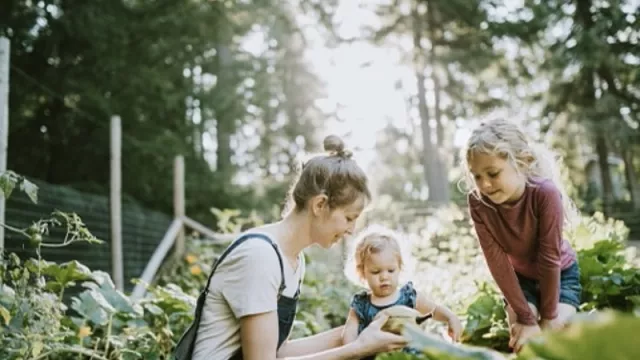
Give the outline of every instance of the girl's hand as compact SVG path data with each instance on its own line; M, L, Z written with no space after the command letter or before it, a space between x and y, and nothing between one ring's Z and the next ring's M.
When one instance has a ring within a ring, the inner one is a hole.
M543 330L553 330L562 329L565 325L562 321L561 322L557 316L555 319L542 319L539 324L540 328Z
M463 329L462 323L461 322L457 316L452 314L453 315L449 317L448 322L448 334L454 342L459 342L462 335Z
M524 345L529 339L538 335L541 333L541 329L539 325L527 325L516 323L511 327L511 336L510 340L509 345L517 353L521 350Z

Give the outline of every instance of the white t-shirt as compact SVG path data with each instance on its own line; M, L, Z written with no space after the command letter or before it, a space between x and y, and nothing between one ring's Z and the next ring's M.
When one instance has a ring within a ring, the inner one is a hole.
M220 264L213 275L205 302L194 348L193 360L229 359L241 347L239 319L244 316L268 312L277 310L278 289L281 283L281 272L278 258L271 244L259 238L249 238L232 250ZM294 297L305 271L304 256L301 254L297 271L295 271L279 249L281 255L285 280L285 288L281 295L288 297Z

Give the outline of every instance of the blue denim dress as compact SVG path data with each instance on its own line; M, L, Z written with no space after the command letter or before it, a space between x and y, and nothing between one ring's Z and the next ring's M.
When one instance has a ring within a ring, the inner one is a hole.
M358 328L358 334L360 334L373 320L378 313L383 310L398 305L403 305L415 309L417 295L412 282L410 281L400 288L398 299L394 302L383 306L379 306L372 303L369 292L365 290L354 295L351 302L351 307L355 312L358 318L359 323ZM419 350L407 347L402 351L413 354L421 354ZM363 359L370 360L375 359L375 356L371 356Z

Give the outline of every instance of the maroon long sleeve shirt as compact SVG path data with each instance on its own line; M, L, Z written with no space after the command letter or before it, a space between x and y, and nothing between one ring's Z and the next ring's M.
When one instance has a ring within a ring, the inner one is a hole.
M551 180L533 179L527 185L524 193L520 199L506 207L494 204L487 197L483 197L483 203L470 194L468 198L469 211L490 271L498 286L516 314L518 323L531 325L536 324L537 320L529 307L516 277L516 272L526 277L539 281L540 295L540 317L546 319L554 319L557 315L557 305L559 301L560 283L560 271L568 267L575 261L576 253L562 236L563 220L563 207L560 193Z

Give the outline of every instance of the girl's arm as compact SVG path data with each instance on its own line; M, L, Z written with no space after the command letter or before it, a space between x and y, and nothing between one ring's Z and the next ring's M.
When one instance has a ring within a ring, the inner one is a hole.
M357 316L353 308L350 308L344 328L343 334L342 335L342 339L345 345L354 341L355 341L358 336L358 331L359 321Z
M559 191L554 187L545 183L540 186L538 193L537 201L539 201L539 247L537 255L538 270L538 274L540 281L540 287L541 301L539 310L542 319L551 320L557 318L557 307L559 300L562 234L564 214L562 199Z
M406 346L407 342L402 336L384 332L380 328L388 318L382 317L369 325L355 341L338 347L306 355L285 357L289 360L342 360L365 357L380 352L395 350ZM278 326L277 311L270 312L247 316L240 319L240 333L243 358L249 360L268 360L285 359L281 356L276 357L276 352L278 337L278 332L272 330Z
M483 222L474 205L470 204L470 213L478 239L489 269L500 290L516 314L518 322L525 325L537 325L537 319L529 306L522 290L519 285L515 272L506 254L503 249L495 240ZM469 202L473 201L471 194Z

